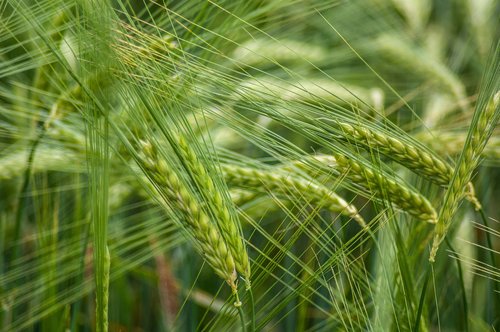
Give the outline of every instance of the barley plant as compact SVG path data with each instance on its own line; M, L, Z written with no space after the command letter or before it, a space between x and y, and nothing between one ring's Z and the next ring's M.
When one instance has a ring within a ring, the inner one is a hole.
M249 0L0 0L0 331L500 331L500 109L500 2L493 0Z

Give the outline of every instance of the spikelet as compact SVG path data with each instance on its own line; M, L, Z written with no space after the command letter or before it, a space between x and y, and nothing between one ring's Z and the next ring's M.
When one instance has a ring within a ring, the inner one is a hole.
M56 148L44 145L42 145L37 149L35 157L31 166L32 171L36 173L39 172L54 170L55 171L82 172L86 172L85 160L83 155L67 149ZM0 154L0 180L5 180L14 178L23 175L24 171L24 167L18 167L25 164L28 158L29 152L23 146L23 150L19 149L10 149L1 153Z
M436 184L443 185L448 185L451 179L453 172L453 168L443 160L437 156L420 148L388 135L357 124L339 123L339 125L343 131L348 137L352 137L361 142L364 146L379 152L387 156L418 174L425 177Z
M51 32L48 36L48 42L52 45L59 45L64 35L65 25L71 17L68 14L67 9L64 9L55 14L52 20L51 25L53 30ZM33 84L34 90L47 91L50 85L50 81L49 79L51 72L53 73L51 64L42 64L37 68L34 79ZM37 94L34 99L38 102L40 102L39 96Z
M466 190L474 169L478 165L480 157L490 135L495 127L500 115L499 103L500 101L500 92L497 92L485 106L483 109L476 109L477 122L469 133L470 140L468 145L466 145L456 167L456 174L453 178L445 197L444 203L441 209L438 222L436 226L429 261L434 262L439 246L444 239L451 224L453 217L457 210ZM498 55L498 52L494 54Z
M379 132L360 125L353 125L346 123L338 123L342 129L349 137L353 137L369 149L373 149L385 155L418 174L439 185L444 186L448 186L453 176L454 171L451 165L436 155L423 149L382 132ZM474 194L474 186L469 182L465 196L474 206L477 211L482 207Z
M183 216L182 220L185 226L190 230L209 265L213 268L215 272L229 284L234 292L236 291L236 273L234 260L219 231L202 209L200 204L187 187L179 178L175 172L161 156L150 142L142 142L142 154L140 163L148 175L155 188L161 193L163 199L170 203L172 207L179 210Z
M415 135L415 138L427 145L442 156L451 155L451 156L458 155L462 150L466 140L466 134L462 131L458 132L446 131L434 131L430 133L426 131L425 132L421 132ZM488 140L487 144L482 152L481 156L493 162L499 163L500 159L500 135L493 136Z
M244 43L235 49L232 58L238 65L255 66L272 63L277 63L294 61L307 62L318 62L326 59L329 55L328 51L322 47L294 40L281 40L278 42L272 40L260 39L256 39Z
M340 213L356 220L361 227L366 228L366 224L355 207L349 204L339 196L325 187L318 183L311 181L277 170L266 170L227 164L223 164L222 168L225 180L231 185L243 188L259 188L283 193L285 195L292 190L297 192L306 199L313 203L321 204L325 208L333 212Z
M237 223L239 222L237 218L236 213L232 213L227 203L216 186L212 178L208 173L204 166L197 156L195 152L187 143L182 134L177 134L178 146L187 168L199 187L205 192L204 198L208 201L208 205L212 210L219 226L223 237L235 261L237 271L243 275L247 281L250 279L250 264L246 249L240 232Z
M233 98L238 99L242 98L252 100L273 101L278 95L281 101L292 102L308 102L321 100L334 102L341 104L356 104L363 105L362 100L375 105L374 99L371 95L374 91L364 88L326 79L314 79L289 82L272 78L266 77L265 78L251 79L244 80L239 86ZM298 116L298 114L289 111L290 115Z
M426 79L431 79L438 83L449 93L453 96L465 112L468 108L468 104L465 89L462 83L459 79L447 66L431 56L421 49L417 49L400 37L393 35L382 35L373 43L381 55L388 58L397 64L410 70L415 74Z
M354 160L339 154L335 154L335 156L315 156L314 159L334 169L343 174L352 181L361 185L377 194L382 198L386 197L393 203L400 208L418 219L426 221L433 224L437 222L437 213L427 199L419 193L408 187L400 183L388 175L381 171L369 168L362 164Z

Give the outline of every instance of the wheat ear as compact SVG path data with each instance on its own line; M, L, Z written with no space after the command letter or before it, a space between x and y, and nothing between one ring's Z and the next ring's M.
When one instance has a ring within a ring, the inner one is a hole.
M84 161L84 157L70 150L53 148L44 145L39 147L36 152L36 158L34 158L30 167L34 173L50 170L67 171L75 172L78 171L83 172L87 169L82 164ZM15 149L7 155L0 154L0 180L5 180L14 178L22 175L25 170L18 165L24 165L28 159L29 151L19 149Z
M451 165L436 155L416 146L386 134L368 128L360 125L353 125L346 123L338 123L344 133L360 141L366 148L373 149L390 158L409 169L435 183L442 186L448 186L453 176L454 171ZM474 194L474 188L471 182L467 187L468 190L465 196L474 206L477 211L482 207Z
M422 49L418 49L408 42L407 42L395 35L381 35L375 42L375 46L382 55L390 59L400 65L411 69L414 73L423 77L432 79L438 82L444 88L453 95L464 111L467 111L468 105L464 86L458 77L444 64L428 54Z
M226 182L234 186L244 188L250 187L280 192L286 195L292 189L298 192L313 203L318 203L328 210L348 216L357 221L363 228L368 227L354 206L349 204L343 199L336 194L320 184L313 181L306 180L297 176L275 170L266 170L227 164L223 164L222 168Z
M49 35L48 41L53 45L59 45L63 38L64 32L64 26L70 18L67 12L68 9L63 9L56 14L52 19L51 24L53 30ZM50 85L49 79L52 69L52 64L48 63L49 64L43 64L38 67L36 71L33 83L34 91L38 90L41 91L47 91ZM37 102L41 102L39 95L35 95L35 99Z
M456 173L451 182L446 194L443 205L441 209L438 222L436 226L429 261L434 262L439 246L444 239L451 224L454 215L459 206L460 202L464 195L467 186L472 176L472 172L478 164L482 152L489 138L495 127L500 116L499 106L500 96L500 92L497 92L484 108L477 108L475 114L477 121L472 127L468 136L469 139L461 155L456 168Z
M280 40L280 42L276 42L272 40L262 39L253 39L240 45L234 52L232 56L233 61L239 66L243 65L248 66L259 66L268 63L278 63L294 61L299 61L320 62L328 57L328 52L325 48L309 43L305 43L294 40Z
M121 60L126 60L125 55L130 59L124 62L132 68L136 67L136 62L134 57L159 56L162 51L175 49L178 46L171 36L167 35L160 38L154 38L148 35L141 35L142 39L137 40L149 41L149 44L145 46L136 46L131 53L132 44L127 43L127 48L121 47L117 47L118 54L125 57ZM75 83L57 99L51 108L50 113L44 125L48 129L53 121L62 117L67 113L77 110L77 104L82 101L83 95L83 90L79 83ZM89 77L83 85L93 88L94 86L107 87L112 85L112 77L98 73ZM57 22L67 18L62 16L57 18ZM121 73L114 73L119 76Z
M420 148L383 133L379 132L357 124L353 125L347 123L339 122L339 125L348 138L351 137L359 141L366 147L381 153L387 156L418 174L425 177L436 184L443 185L448 185L453 173L453 168L439 157Z
M154 146L149 142L142 142L142 154L140 163L147 172L155 187L165 200L171 203L173 207L178 209L183 216L182 220L194 236L199 247L202 251L207 261L217 274L229 283L234 293L236 290L236 273L234 260L216 226L210 222L209 218L201 208L200 204L170 166L158 153Z
M182 134L178 134L178 146L185 164L196 183L205 193L204 197L208 202L207 206L211 208L219 226L223 237L235 261L237 271L241 273L247 281L250 279L250 263L242 236L237 225L238 220L235 212L230 210L226 200L225 200L216 186L212 178L194 151L185 140Z
M51 107L49 115L44 124L45 128L49 128L54 121L60 119L66 115L66 114L74 112L78 110L78 105L83 101L84 95L84 90L80 84L81 83L74 83L70 88L61 94ZM84 87L90 88L93 91L101 90L112 85L112 77L99 72L87 78L83 83Z
M60 96L52 106L48 117L44 124L45 128L49 128L51 124L54 120L59 119L65 112L72 111L76 108L75 104L82 100L82 90L80 84L75 84L67 91L61 96Z
M315 156L314 159L326 165L335 169L339 172L344 174L351 180L357 183L383 197L387 194L387 198L397 206L411 215L419 219L433 224L437 222L437 213L427 199L419 193L408 187L398 182L383 171L372 169L352 159L339 154L333 156Z
M96 297L96 321L102 321L104 325L97 325L97 330L107 331L108 331L108 313L109 293L110 271L110 264L111 260L108 246L105 246L104 259L104 265L103 263L104 270L102 283L104 292L103 297L103 301L98 301Z
M256 199L260 196L262 195L262 193L240 189L234 189L230 191L230 193L231 199L234 205L239 206L245 205L246 204Z
M456 155L460 153L466 141L466 133L462 132L442 132L436 131L431 133L427 132L421 132L415 135L415 138L429 146L435 151L442 155ZM482 152L481 156L492 161L496 162L500 161L500 135L493 136L488 140L487 144Z

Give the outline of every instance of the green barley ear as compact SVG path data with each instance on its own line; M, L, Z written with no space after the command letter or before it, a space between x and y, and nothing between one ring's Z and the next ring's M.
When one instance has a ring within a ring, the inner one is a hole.
M375 42L375 46L380 54L400 66L406 68L424 79L432 80L438 83L445 90L452 95L461 106L463 110L467 110L469 105L467 101L465 87L458 77L444 64L425 52L425 50L416 48L411 44L403 39L395 35L381 35Z
M371 129L362 125L339 122L338 124L348 139L353 138L360 142L368 150L372 149L390 158L421 176L441 186L448 186L453 176L454 171L452 166L435 154L425 150L417 146L382 132ZM473 183L469 183L467 187L468 189L465 195L466 199L472 203L477 211L481 206L474 193Z
M314 156L316 160L336 170L342 174L345 174L348 179L372 191L382 198L387 197L393 203L400 208L416 218L433 224L437 222L437 214L430 202L422 195L413 189L402 184L384 172L369 167L355 160L339 154L332 156Z
M76 84L67 91L60 96L52 106L48 117L44 124L45 128L47 129L51 126L52 122L61 118L65 114L75 110L78 103L81 102L83 96L81 86L78 84Z
M207 202L207 206L211 208L218 225L221 233L235 261L237 271L244 276L246 280L250 280L250 265L248 256L241 232L238 226L239 221L235 211L228 206L227 201L221 194L207 170L194 151L187 142L182 134L178 134L178 147L187 168L195 181L200 188L203 188L204 198Z
M431 132L425 131L420 132L415 135L415 138L427 145L442 156L448 156L446 155L454 156L460 153L465 143L467 135L464 131L436 131ZM481 156L487 160L496 164L500 163L500 137L498 136L493 136L488 140L487 144L482 152Z
M465 8L467 17L466 22L468 25L477 46L477 53L483 60L487 60L488 52L491 44L493 44L498 31L497 27L498 21L498 2L491 0L465 0Z
M142 155L139 161L140 165L146 170L150 180L167 204L173 209L178 211L181 215L183 225L187 228L194 237L198 248L214 271L230 285L233 292L236 292L236 273L234 260L222 236L216 226L210 221L209 217L203 210L200 203L177 175L175 171L158 152L151 142L143 142L141 144Z
M230 192L231 199L233 203L237 206L241 206L246 204L258 198L262 195L262 193L241 189L232 189Z
M375 107L377 97L371 96L374 91L361 87L338 82L333 80L324 79L304 80L299 80L290 82L268 77L254 78L245 80L240 83L233 98L240 99L271 101L278 96L282 100L288 102L303 102L307 103L319 100L333 102L340 104L361 104L361 100L371 103ZM288 112L293 116L298 116L298 114L293 112ZM380 93L380 91L375 90L375 93Z
M279 63L304 61L308 61L313 63L325 60L328 56L328 52L326 48L309 43L305 43L297 40L283 39L278 42L274 39L253 39L240 45L233 53L232 58L236 65L241 66L252 66L256 67L272 63Z
M343 122L339 122L338 124L348 139L353 138L362 144L365 148L374 150L392 159L422 176L439 185L448 185L453 173L453 168L443 160L437 156L416 146L382 132L373 130L367 127L357 124L351 124Z
M49 43L51 47L58 47L62 40L64 35L65 26L67 22L71 20L70 9L68 8L63 8L53 17L50 25L53 30L48 36L47 42ZM44 92L48 90L50 86L50 76L55 73L52 69L52 63L42 65L37 68L34 79L33 84L34 91L38 90ZM38 95L34 97L37 102L41 102Z
M45 128L48 129L54 121L62 118L68 114L78 111L78 105L83 104L84 92L80 83L74 83L71 87L60 95L51 107L49 115L44 124ZM112 76L108 74L97 72L86 79L82 84L93 92L100 93L104 89L109 88L112 84Z
M441 243L445 237L451 224L452 220L470 182L473 171L479 163L480 158L483 150L500 117L500 92L496 92L496 94L485 104L478 103L465 145L459 160L457 164L455 174L446 193L444 201L435 230L429 261L434 262L438 250ZM498 62L492 71L497 73L496 79L498 83L499 67ZM496 50L495 55L498 59L500 46ZM497 84L494 88L498 88Z
M419 33L423 30L426 25L430 15L432 9L432 5L430 0L392 0L394 7L400 12L407 22L408 25L414 33Z
M165 52L173 50L177 48L177 44L173 37L169 35L162 36L161 38L153 38L153 36L142 34L140 39L145 45L134 46L134 52L130 53L130 48L127 49L127 52L123 50L123 45L117 44L116 49L117 53L121 60L132 68L136 67L135 57L139 56L143 58L148 57L152 58L159 57ZM49 128L52 122L63 117L67 114L77 110L77 105L82 103L83 93L82 88L79 83L75 83L67 90L60 95L51 107L49 115L44 124L45 128ZM117 77L97 72L95 75L89 77L83 84L93 90L96 86L100 89L112 86L114 83L113 79L119 78L122 73L114 72ZM55 21L61 24L68 19L66 11L64 11L56 17Z
M330 211L343 214L355 220L362 228L366 228L367 226L355 207L349 204L342 198L321 184L311 180L304 179L292 173L279 170L268 170L227 164L223 164L222 167L225 179L230 185L247 189L276 191L286 195L291 190L298 192L307 200L315 204L319 204Z
M36 153L36 159L32 160L31 168L33 173L56 170L74 172L83 172L87 169L84 164L84 156L67 149L56 148L45 145L38 146ZM27 160L29 151L23 150L19 147L15 146L10 149L6 149L0 153L0 181L14 178L23 175L24 169L18 166L23 164Z

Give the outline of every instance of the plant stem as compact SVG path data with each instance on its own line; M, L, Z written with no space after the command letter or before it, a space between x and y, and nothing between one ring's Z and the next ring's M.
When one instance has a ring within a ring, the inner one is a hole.
M490 233L485 229L485 235L491 262L492 266L497 266L491 238ZM485 226L485 228L489 228L489 226L486 215L485 214L483 209L482 208L478 210L478 211L481 217L483 225Z
M254 296L253 298L253 293L250 282L245 280L246 286L246 290L248 294L250 303L250 313L251 317L250 328L250 332L254 332L256 329L255 307Z
M430 276L430 272L432 268L432 262L430 262L427 268L425 275L424 283L422 289L419 302L418 310L417 312L414 326L413 331L418 332L420 328L421 318L423 310L426 294L428 283Z
M242 328L242 330L243 332L247 332L246 324L244 314L242 308L242 304L240 300L238 295L238 291L236 290L234 293L235 298L235 302L234 305L238 311Z
M448 238L445 238L445 242L451 251L457 259L456 260L460 283L462 294L462 299L464 310L464 332L468 332L468 306L465 287L464 283L463 274L463 273L460 260L457 256L456 252Z
M91 221L90 223L89 221L85 227L85 231L84 240L82 247L80 264L79 283L83 283L84 279L85 269L85 260L90 234ZM79 299L72 305L71 322L71 331L77 331L77 326L78 322L77 321L81 306L83 299Z
M46 131L44 126L42 125L40 133L39 133L31 146L27 161L27 167L25 171L23 179L23 183L20 190L17 209L16 216L16 220L14 234L14 242L15 246L10 259L11 264L18 258L20 249L20 244L18 244L19 240L21 236L21 224L25 209L25 206L27 202L27 198L28 190L30 183L32 167L37 147L44 136Z
M482 222L485 228L484 231L486 239L486 242L490 258L490 262L493 268L498 266L496 264L495 253L491 238L491 234L488 231L489 226L488 221L483 209L481 208L477 210L481 217ZM491 286L493 289L492 294L496 294L493 299L493 307L490 312L495 312L495 308L496 309L500 308L500 292L499 283L491 279Z

